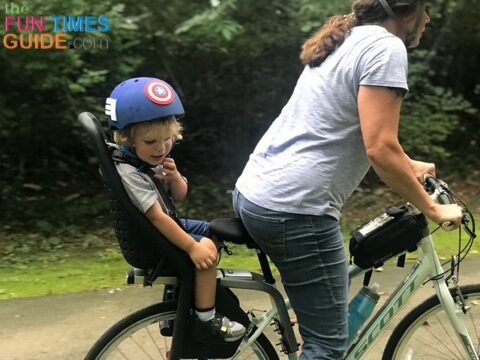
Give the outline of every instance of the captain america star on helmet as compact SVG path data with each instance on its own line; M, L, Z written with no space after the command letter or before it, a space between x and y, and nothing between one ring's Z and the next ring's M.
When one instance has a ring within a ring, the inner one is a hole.
M109 126L113 130L121 130L132 124L170 116L175 116L179 117L184 115L184 109L180 99L174 89L166 82L157 78L145 77L139 77L126 80L116 86L110 95L106 100L105 108L105 112Z

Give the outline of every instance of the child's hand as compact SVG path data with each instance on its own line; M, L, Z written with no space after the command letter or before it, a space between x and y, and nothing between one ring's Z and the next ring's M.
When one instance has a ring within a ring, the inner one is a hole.
M165 158L162 164L163 168L161 169L159 174L154 175L157 179L168 182L170 194L175 201L179 202L183 201L186 197L188 190L188 186L186 180L181 175L176 166L175 162L173 158Z
M168 182L168 183L172 183L176 181L183 181L183 180L180 173L177 168L175 162L173 158L165 158L163 164L162 163L163 168L161 170L161 174L159 174L153 175L160 180L164 180Z
M194 264L196 268L200 270L204 269L208 269L216 264L217 256L217 250L215 245L211 239L203 237L200 242L195 242L187 252Z

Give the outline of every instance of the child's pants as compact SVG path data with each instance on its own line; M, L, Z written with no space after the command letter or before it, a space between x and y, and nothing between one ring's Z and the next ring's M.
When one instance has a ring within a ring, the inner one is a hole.
M208 222L204 221L188 219L179 219L182 224L186 232L198 242L200 241L202 237L209 237L210 235L209 226Z

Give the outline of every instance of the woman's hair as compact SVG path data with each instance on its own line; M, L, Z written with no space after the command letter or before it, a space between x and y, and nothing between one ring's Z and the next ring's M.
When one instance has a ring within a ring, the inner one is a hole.
M159 118L144 122L134 124L127 127L121 130L115 130L113 136L114 142L118 145L125 145L129 147L133 146L136 134L140 128L148 128L156 125L160 125L164 127L164 129L172 131L175 140L180 140L183 138L181 133L183 129L182 126L175 116L168 116L170 117Z
M348 15L337 15L328 19L322 27L303 44L300 56L302 63L311 67L317 67L332 53L343 43L349 32L354 26L378 23L387 19L388 15L383 8L379 0L354 0L352 6L352 13ZM394 13L400 17L406 16L414 12L420 0L387 0Z

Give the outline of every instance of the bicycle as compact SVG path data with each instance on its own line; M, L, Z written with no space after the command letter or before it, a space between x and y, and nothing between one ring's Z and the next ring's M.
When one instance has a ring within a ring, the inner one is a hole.
M162 261L146 270L136 270L130 274L131 280L141 274L145 285L164 284L163 301L140 310L126 317L115 324L95 343L86 356L85 360L102 359L131 359L224 358L241 359L253 357L260 359L279 359L278 353L264 333L268 325L273 324L280 337L280 351L292 360L298 358L298 345L288 312L290 305L277 288L266 256L248 235L238 219L217 219L210 222L212 235L219 241L243 244L255 250L262 270L262 274L244 270L220 269L218 275L217 306L224 307L220 310L236 321L241 321L248 329L246 337L236 343L223 344L211 338L192 338L187 326L190 316L190 306L186 298L191 297L190 280L184 275L165 275L159 270L165 268ZM445 271L435 250L430 231L416 243L422 252L407 275L380 309L374 313L352 340L346 355L347 360L361 358L389 323L404 306L415 291L428 281L434 282L435 294L408 313L399 323L390 337L385 348L383 359L479 359L480 349L480 306L472 306L480 301L480 284L462 286L458 284L459 265L470 249L475 235L474 217L462 202L466 214L461 224L469 236L467 243L450 262L450 269ZM231 289L246 289L266 293L270 298L272 306L260 315L242 309ZM90 113L79 114L79 119L95 139L100 153L102 173L109 166L104 143L97 125L92 124L94 117ZM461 201L444 182L429 176L425 184L432 197L441 202ZM362 268L352 263L349 269L350 279L369 272L372 268ZM131 264L135 262L129 253L124 251L124 255ZM408 210L417 215L417 209L407 204Z

